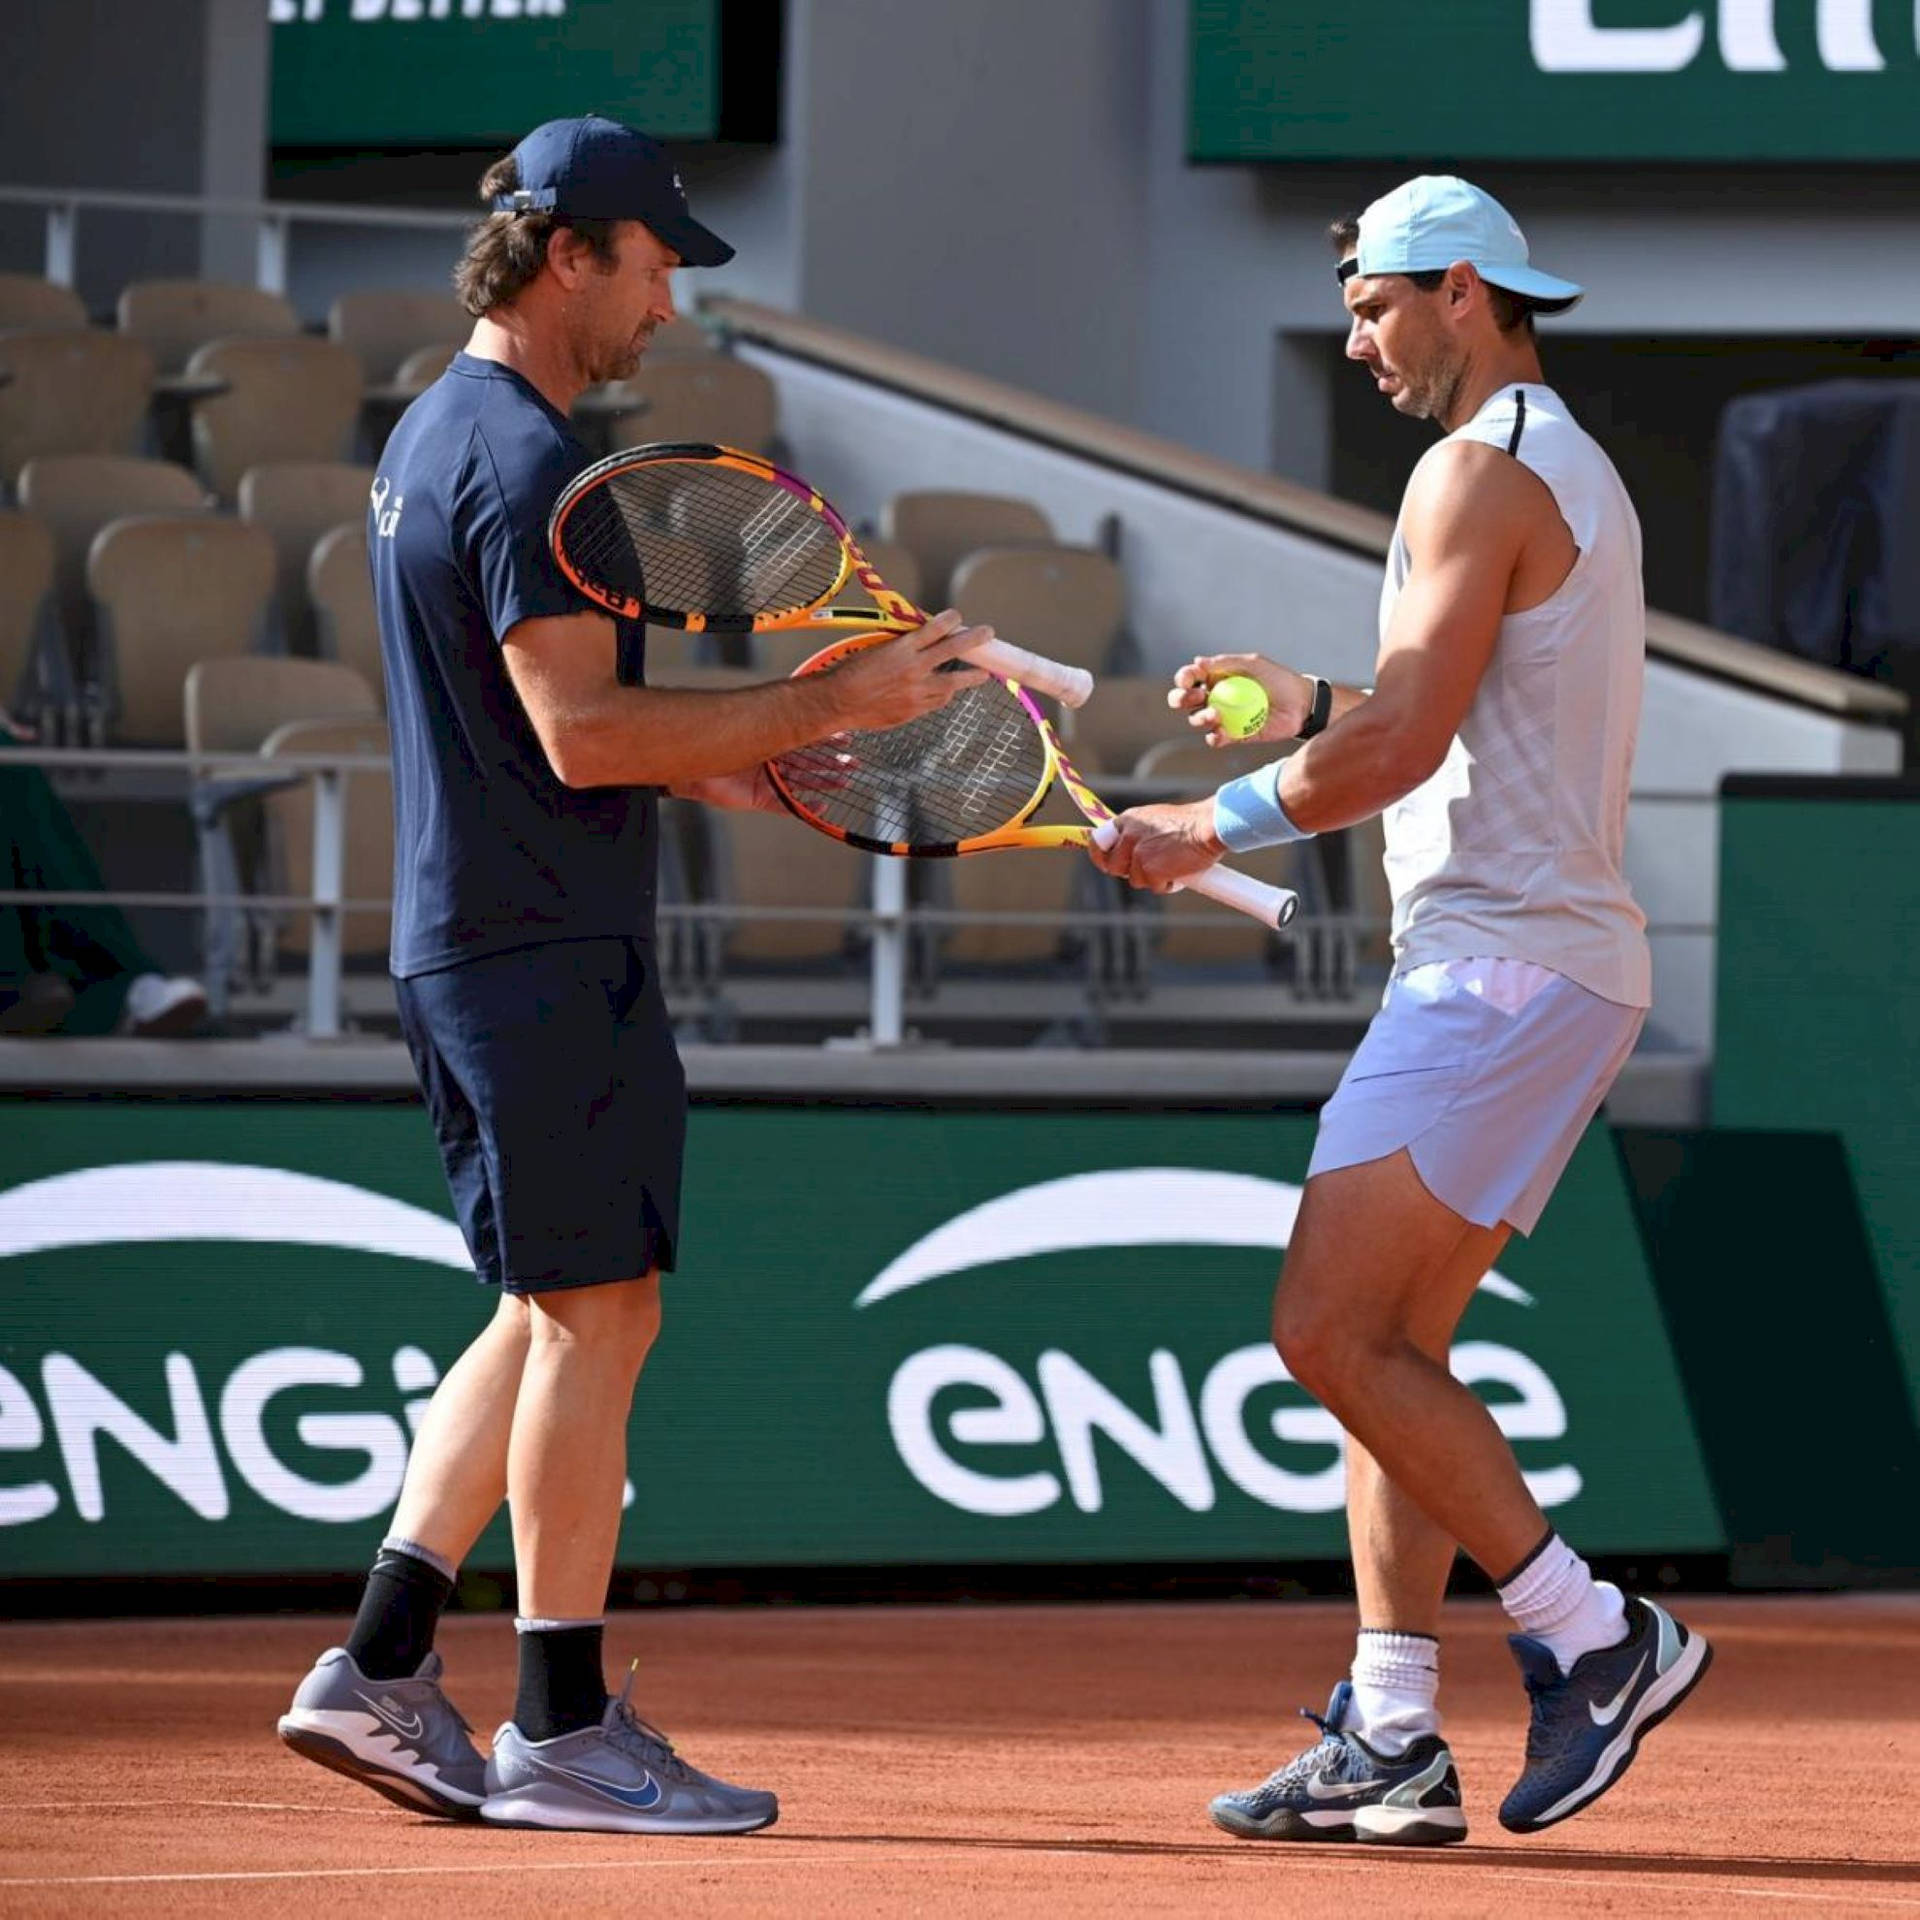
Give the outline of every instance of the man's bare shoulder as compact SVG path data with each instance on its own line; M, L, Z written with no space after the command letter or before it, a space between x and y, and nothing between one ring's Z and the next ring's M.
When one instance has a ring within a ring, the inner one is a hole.
M1410 547L1419 539L1510 546L1542 526L1558 522L1559 513L1550 488L1530 468L1501 448L1475 440L1447 438L1429 450L1416 465L1404 497L1403 520Z

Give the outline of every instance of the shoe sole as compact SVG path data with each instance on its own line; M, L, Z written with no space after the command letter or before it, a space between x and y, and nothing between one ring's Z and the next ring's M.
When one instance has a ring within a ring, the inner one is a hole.
M291 1750L310 1761L353 1780L412 1812L423 1812L451 1820L471 1822L480 1818L480 1801L459 1801L417 1780L366 1758L337 1736L288 1715L278 1722L279 1737Z
M1441 1846L1465 1841L1468 1831L1464 1810L1457 1808L1398 1808L1384 1806L1317 1814L1281 1810L1259 1822L1209 1809L1215 1825L1237 1838L1295 1844L1361 1844L1415 1846Z
M1589 1780L1553 1804L1542 1817L1514 1822L1501 1813L1501 1825L1513 1833L1539 1832L1577 1814L1621 1780L1636 1757L1641 1741L1684 1703L1712 1665L1711 1645L1695 1632L1675 1664L1643 1696L1627 1726L1604 1751Z
M687 1835L737 1835L763 1830L778 1821L778 1805L762 1816L650 1816L587 1800L564 1789L535 1785L490 1795L479 1808L479 1818L491 1825L561 1831Z

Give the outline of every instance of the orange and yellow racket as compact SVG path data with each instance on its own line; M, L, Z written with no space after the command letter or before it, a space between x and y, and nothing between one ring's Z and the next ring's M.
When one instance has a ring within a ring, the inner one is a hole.
M1085 848L1114 816L1074 770L1045 714L1017 682L991 677L962 691L941 709L894 728L843 733L777 757L767 768L777 794L797 817L824 833L871 852L908 857L943 857L1014 848ZM1217 865L1184 881L1184 888L1277 928L1287 925L1298 905L1296 894ZM1089 825L1028 825L1057 778ZM831 645L799 667L800 675L820 671L885 636L870 634Z
M927 615L888 585L866 560L842 516L804 481L752 453L716 445L661 443L617 453L581 473L560 496L549 519L549 543L561 570L584 595L622 617L695 632L746 633L803 628L904 632L922 625ZM968 656L973 663L1077 708L1094 686L1091 674L995 639ZM851 581L871 597L870 606L835 603Z

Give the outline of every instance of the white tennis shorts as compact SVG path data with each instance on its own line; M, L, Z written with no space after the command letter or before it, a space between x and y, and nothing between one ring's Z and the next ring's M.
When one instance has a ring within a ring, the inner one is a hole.
M1532 1232L1558 1179L1640 1033L1646 1010L1606 1001L1562 976L1526 961L1482 959L1431 963L1390 979L1382 1005L1322 1115L1308 1176L1368 1162L1407 1149L1424 1184L1445 1206L1483 1228L1506 1222L1523 1234Z

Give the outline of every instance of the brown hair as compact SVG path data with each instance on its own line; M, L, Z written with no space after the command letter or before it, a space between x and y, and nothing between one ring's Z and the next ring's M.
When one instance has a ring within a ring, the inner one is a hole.
M1549 309L1550 303L1540 303L1483 280L1497 327L1504 334L1520 330L1533 331L1535 312ZM1358 250L1360 218L1356 213L1331 222L1328 233L1338 259L1343 259ZM1423 292L1435 291L1445 279L1445 269L1415 271L1404 276Z
M454 291L468 312L478 318L498 306L508 305L535 280L545 264L550 236L560 227L576 231L602 269L610 269L617 263L616 222L607 219L575 218L551 212L489 212L469 236L465 252L453 274ZM520 186L516 160L510 155L490 166L479 183L480 198L490 207L495 196L513 192Z

